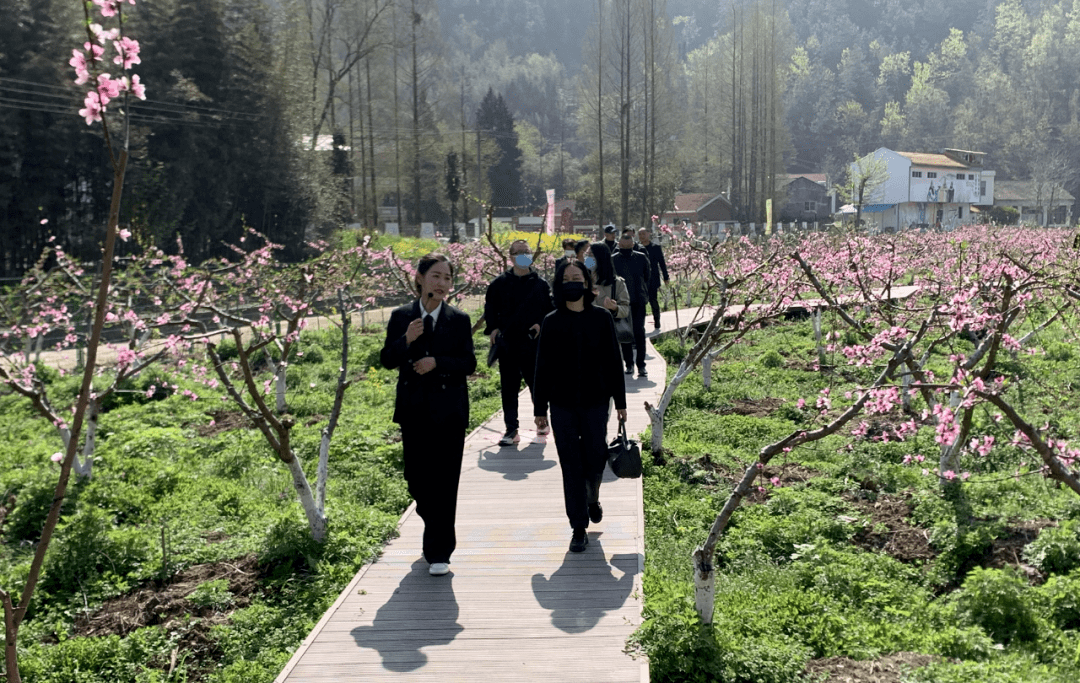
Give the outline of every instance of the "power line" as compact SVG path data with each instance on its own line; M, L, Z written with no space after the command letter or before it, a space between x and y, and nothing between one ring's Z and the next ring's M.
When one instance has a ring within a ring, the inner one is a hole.
M218 115L226 115L232 117L249 118L253 120L264 119L266 115L191 104L148 99L144 101L140 100L139 106L144 108L165 107L187 110L199 113L210 113ZM9 89L15 89L10 86L3 86L4 81L25 86L31 86L42 89L60 91L67 97L79 100L80 96L72 91L71 87L58 86L5 77L0 77L0 88ZM61 97L56 94L33 91L21 91L30 94L40 94L47 97Z
M135 111L130 111L131 122L141 124L161 124L208 128L214 128L222 126L236 126L242 122L236 122L222 121L208 122L183 118L167 117L160 113L141 114ZM5 108L43 113L57 114L63 116L78 116L77 110L72 106L63 106L58 103L44 103L10 98L0 97L0 108Z

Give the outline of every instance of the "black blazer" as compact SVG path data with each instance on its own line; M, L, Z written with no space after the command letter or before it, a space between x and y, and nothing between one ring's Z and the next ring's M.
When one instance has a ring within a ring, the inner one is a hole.
M409 324L422 315L419 300L393 309L387 329L387 336L380 354L381 364L388 369L399 369L393 420L403 426L421 419L430 420L443 424L460 424L464 430L469 418L469 407L467 377L475 372L476 363L469 315L444 303L430 339L424 339L429 335L422 335L411 345L406 344L405 333ZM412 362L428 356L434 357L436 368L426 375L419 375L412 370Z

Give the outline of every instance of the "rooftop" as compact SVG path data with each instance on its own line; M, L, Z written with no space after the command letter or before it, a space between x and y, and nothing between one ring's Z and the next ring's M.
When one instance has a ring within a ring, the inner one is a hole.
M1052 195L1055 202L1066 203L1074 201L1074 197L1062 187L1052 188L1046 184L1040 189L1033 180L996 180L994 184L994 201L1032 201L1040 198L1049 201Z
M901 152L896 153L911 160L913 165L960 169L966 169L970 166L944 154L934 153Z
M786 181L790 182L798 178L805 178L813 182L823 185L828 185L828 176L824 173L802 173L800 174L786 174Z

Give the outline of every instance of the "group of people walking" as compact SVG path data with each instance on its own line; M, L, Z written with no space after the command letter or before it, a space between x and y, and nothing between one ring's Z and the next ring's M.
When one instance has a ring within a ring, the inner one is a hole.
M645 378L645 303L652 303L655 328L659 328L658 288L668 277L661 247L651 242L649 230L641 229L637 245L630 230L623 231L616 243L614 226L606 226L604 242L566 240L550 284L534 269L529 244L517 240L510 245L511 267L491 282L484 299L485 329L499 363L505 430L499 446L511 446L519 442L518 395L523 381L530 390L537 434L553 432L562 475L565 510L572 529L569 551L582 553L588 545L587 526L603 519L599 490L607 455L607 425L612 403L620 421L626 421L625 375L633 375L635 360L639 378ZM417 300L392 311L381 356L383 367L399 370L394 419L401 426L405 477L424 525L423 552L431 575L446 575L456 543L455 526L456 500L469 414L467 379L477 368L469 316L445 302L453 280L454 266L443 254L428 254L418 261L415 278ZM631 318L633 341L618 342L616 320Z

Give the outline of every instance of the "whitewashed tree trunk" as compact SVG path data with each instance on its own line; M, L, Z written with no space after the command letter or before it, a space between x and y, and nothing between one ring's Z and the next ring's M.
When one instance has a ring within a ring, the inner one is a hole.
M711 563L704 566L695 560L694 576L695 596L695 607L703 623L707 625L711 624L715 605L715 569Z
M77 476L88 479L92 476L92 468L94 452L96 447L96 433L99 421L100 405L100 399L94 398L88 400L86 412L87 427L81 460L77 451L71 467ZM65 452L69 446L71 435L70 429L66 426L58 427L58 433L64 445Z
M822 337L822 312L821 308L815 308L812 314L813 329L814 333L819 370L825 367L826 360Z
M318 505L307 478L304 472L299 458L293 453L287 465L293 478L294 487L306 515L313 538L316 542L322 543L325 539L328 525L324 509Z
M341 413L345 391L351 383L347 378L347 373L349 349L349 330L351 317L347 315L343 290L338 290L338 298L342 321L342 335L341 360L334 404L327 424L322 430L320 444L316 486L316 503L318 508L322 513L325 520L328 516L326 512L326 484L328 477L328 461L330 444Z
M285 413L287 409L286 394L287 383L286 380L286 373L288 364L284 358L276 367L275 372L276 402L276 409L279 415Z
M77 453L73 464L73 468L76 474L80 477L88 479L92 476L92 470L96 445L96 433L99 424L100 400L91 397L87 407L87 428L81 461Z
M652 431L650 443L651 448L654 453L658 452L662 449L664 422L664 414L672 399L674 394L678 387L689 376L692 366L685 359L680 365L675 375L668 384L658 403L654 408L646 401L645 406L651 422Z
M715 354L707 354L702 361L702 374L703 386L706 391L711 391L712 379L712 365L715 358Z

